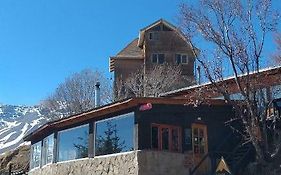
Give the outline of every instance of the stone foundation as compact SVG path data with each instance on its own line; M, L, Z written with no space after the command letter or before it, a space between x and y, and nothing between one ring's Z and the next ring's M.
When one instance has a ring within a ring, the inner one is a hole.
M189 169L184 166L185 158L184 154L178 153L165 152L155 151L139 151L138 154L138 175L188 175L189 173Z
M98 156L94 158L88 158L57 163L46 165L41 168L37 168L30 171L28 175L94 175L188 175L188 169L184 167L184 154L155 151L133 151L131 152L121 153L103 156Z

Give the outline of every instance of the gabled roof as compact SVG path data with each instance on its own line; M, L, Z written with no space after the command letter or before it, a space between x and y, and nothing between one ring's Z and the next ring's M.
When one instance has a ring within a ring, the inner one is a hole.
M138 59L142 59L144 58L144 54L142 49L139 47L138 46L138 37L131 42L115 56L114 57L110 57L110 63L109 69L110 67L110 72L114 71L115 58L116 59L131 59L133 60Z
M139 47L137 46L138 40L138 38L136 38L117 54L115 57L132 57L130 58L139 57L143 57L143 50Z
M125 99L121 101L119 101L106 105L86 111L82 113L73 115L66 118L61 119L47 123L28 135L24 137L24 141L29 141L40 138L45 134L51 131L58 130L81 123L85 122L99 118L105 118L111 116L112 116L116 113L126 110L132 109L139 106L140 105L150 103L153 105L155 104L178 105L187 105L187 99L181 99L159 98L149 98L142 97L138 98L133 98ZM225 103L224 100L216 100L212 99L210 100L206 100L206 102L202 105L231 105Z
M158 25L162 24L174 31L177 31L181 34L181 31L180 33L177 28L178 27L176 27L170 23L163 19L159 19L159 20L155 22L140 30L138 44L139 47L142 47L143 45L144 40L144 36L145 32L149 30Z

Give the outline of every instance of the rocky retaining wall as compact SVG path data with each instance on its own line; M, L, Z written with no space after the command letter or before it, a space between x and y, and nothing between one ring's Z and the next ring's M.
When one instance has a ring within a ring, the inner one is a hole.
M184 155L179 153L174 153L155 151L133 151L131 152L121 153L103 156L98 156L94 158L88 158L77 160L63 162L46 165L41 168L34 169L29 172L29 175L188 175L188 169L184 165Z
M184 154L178 153L165 152L155 151L139 151L138 154L138 169L139 174L137 175L188 175L189 173L189 169L184 166L185 158Z
M63 162L46 165L41 168L34 169L29 172L29 175L133 175L137 174L137 165L136 152L128 152L126 153L122 153L104 156L98 156L94 158L88 158L77 160Z

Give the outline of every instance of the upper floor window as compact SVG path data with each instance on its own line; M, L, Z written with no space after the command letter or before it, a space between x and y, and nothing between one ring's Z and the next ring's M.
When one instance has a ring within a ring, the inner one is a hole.
M163 64L165 60L165 55L163 54L152 54L152 63Z
M149 35L149 40L159 40L159 33L157 32L150 32Z
M188 56L185 54L176 54L175 58L176 56L176 63L179 64L187 64L188 62Z
M168 151L179 152L181 151L181 131L180 127L168 125L154 124L152 124L151 129L151 145L152 149L164 150Z

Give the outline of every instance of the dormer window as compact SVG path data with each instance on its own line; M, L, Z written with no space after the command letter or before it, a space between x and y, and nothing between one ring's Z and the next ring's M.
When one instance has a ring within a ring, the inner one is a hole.
M157 53L159 54L152 54L152 63L159 64L163 64L165 60L165 55L161 53Z
M157 32L150 32L149 35L149 40L159 40L159 33Z
M188 56L185 54L176 54L175 58L177 59L175 60L177 64L188 64Z

